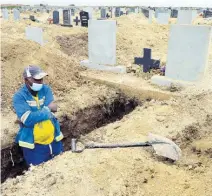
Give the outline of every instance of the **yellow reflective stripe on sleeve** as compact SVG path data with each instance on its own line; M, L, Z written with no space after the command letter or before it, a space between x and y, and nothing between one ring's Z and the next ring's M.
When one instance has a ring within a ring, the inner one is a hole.
M25 123L26 119L27 119L31 112L32 111L28 111L24 113L21 117L21 122L24 123Z
M58 141L62 140L64 136L63 135L62 133L54 139L57 141Z
M35 145L34 147L34 144L29 143L21 141L19 141L19 146L24 147L31 149L34 149Z

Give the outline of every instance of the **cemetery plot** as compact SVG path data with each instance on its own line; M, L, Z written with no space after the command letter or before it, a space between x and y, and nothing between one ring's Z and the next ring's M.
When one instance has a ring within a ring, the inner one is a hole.
M61 124L61 128L65 135L64 144L66 150L70 149L70 141L72 137L80 137L80 141L85 143L94 142L98 143L135 142L145 141L149 131L169 138L179 145L182 150L182 158L175 163L163 159L142 148L87 150L80 154L75 154L69 151L38 167L31 167L29 171L15 178L8 178L2 185L2 195L28 195L33 196L42 195L47 196L67 194L71 196L82 195L118 195L143 195L147 196L158 195L186 195L199 196L203 194L210 195L212 191L211 182L211 173L212 169L211 158L211 118L212 114L211 95L212 85L210 80L198 86L188 87L182 91L176 87L164 88L154 86L150 83L149 76L158 71L150 70L150 74L143 72L139 65L134 64L134 56L141 56L141 49L146 48L140 63L151 64L153 59L160 59L161 65L170 68L169 60L168 37L172 33L169 25L148 24L148 19L142 13L125 15L116 18L118 25L115 25L116 31L116 64L123 65L128 73L122 74L86 69L80 66L80 60L89 59L88 50L88 29L80 27L64 28L58 25L49 25L45 19L52 16L52 12L58 8L52 7L49 15L39 8L40 12L34 13L34 9L21 13L21 17L28 18L32 14L37 20L46 22L32 22L28 20L13 21L13 13L9 13L9 20L2 19L1 35L2 85L2 122L1 135L4 146L13 142L19 126L14 123L17 117L12 110L11 99L15 92L23 83L22 72L24 67L29 64L39 64L49 75L45 82L50 85L54 93L59 109L57 116ZM193 43L191 35L189 39L180 36L188 36L187 30L182 29L185 33L173 33L175 40L171 51L184 61L186 60L179 55L179 49L189 56L188 64L193 63L189 58L202 58L202 53L197 54L197 45L207 54L205 33L204 29L193 35L196 40L194 45L190 44L188 48L184 45L186 39L189 43ZM1 175L6 178L20 167L21 163L15 149L10 153L10 148L3 149L3 168ZM42 47L34 41L30 41L24 38L24 28L30 24L46 31L44 37L48 39L49 43ZM101 42L99 48L95 43L95 55L101 55L110 60L113 53L108 53L104 47L113 47L110 39L108 45ZM205 75L210 79L212 73L211 48L210 49L208 69ZM95 26L99 33L95 32L96 39L106 38L107 30L103 34L100 27ZM211 28L209 21L200 17L194 22L202 24L208 23L207 27ZM94 8L93 18L100 16L100 10ZM191 56L184 51L189 49L195 56ZM63 21L63 13L59 12L59 16ZM103 64L91 64L101 68ZM114 33L113 28L108 28L110 33ZM16 165L12 166L11 155ZM77 9L75 16L79 13L81 9ZM61 5L61 11L67 9ZM92 27L93 20L89 21ZM201 24L193 27L201 27ZM175 19L169 21L174 23ZM151 57L150 48L153 53ZM193 29L189 31L197 32ZM183 67L179 67L183 72ZM175 42L184 42L179 44ZM106 22L111 20L100 21Z

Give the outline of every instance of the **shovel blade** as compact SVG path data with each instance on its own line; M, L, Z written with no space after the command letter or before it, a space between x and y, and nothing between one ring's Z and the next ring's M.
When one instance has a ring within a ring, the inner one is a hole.
M149 133L148 137L149 141L151 144L157 155L165 157L171 159L175 161L179 160L181 156L181 150L174 142L167 138L150 133Z

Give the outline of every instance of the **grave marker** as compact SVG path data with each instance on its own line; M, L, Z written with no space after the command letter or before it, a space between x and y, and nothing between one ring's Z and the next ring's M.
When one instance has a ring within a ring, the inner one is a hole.
M6 20L9 18L8 11L7 9L3 9L2 12L3 19L7 19Z
M116 8L112 7L111 10L111 18L115 16L115 14Z
M143 72L150 72L150 69L155 68L153 69L158 69L160 66L160 61L158 60L151 59L151 49L145 48L144 49L144 54L143 58L137 57L134 58L134 63L138 65L143 65Z
M126 67L120 66L106 66L108 65L112 65L116 64L116 21L112 20L89 20L88 31L88 44L89 56L89 60L81 61L81 65L84 66L88 67L93 69L110 71L115 72L122 73L126 73Z
M13 9L13 14L14 20L17 20L15 21L20 20L20 14L19 10L15 9Z
M34 27L26 27L25 29L26 39L34 41L40 44L41 45L43 45L44 44L43 39L43 32L42 28Z
M88 23L92 26L90 27L89 25L88 31L89 42L88 40L89 47L89 61L94 63L114 65L116 62L116 21L107 21L95 20Z
M164 24L162 25L168 24L170 15L167 11L167 13L158 13L157 22L160 24Z
M177 18L178 16L178 10L174 9L172 10L171 11L171 18Z
M212 9L211 11L209 10L203 10L203 16L204 18L208 18L212 17Z
M153 10L149 10L149 23L151 23L153 18L154 12Z
M71 15L74 16L75 16L75 9L72 8L71 11Z
M179 10L178 13L177 24L191 24L193 19L193 15L192 10Z
M115 17L120 17L120 11L121 11L119 7L116 7L115 10Z
M149 10L147 9L141 8L141 12L143 13L146 18L150 17L149 16ZM152 9L152 11L153 11L153 10Z
M72 26L71 23L71 15L70 10L63 10L63 25L66 26Z
M102 9L101 10L101 17L102 19L106 18L106 9L104 8Z
M30 20L35 22L36 21L35 16L32 15L31 14L29 18Z
M75 19L74 20L74 21L76 24L77 27L79 25L77 24L81 21L77 18L79 17L77 15Z
M53 24L59 24L59 11L55 11L57 10L53 11Z
M192 22L195 18L196 20L197 14L197 10L192 10Z
M196 81L202 78L206 67L209 54L209 47L211 35L211 27L207 26L202 26L182 25L173 25L171 28L169 41L168 46L168 54L167 61L166 76L177 80L192 81Z
M81 11L80 14L81 26L84 27L88 27L89 13L84 11Z

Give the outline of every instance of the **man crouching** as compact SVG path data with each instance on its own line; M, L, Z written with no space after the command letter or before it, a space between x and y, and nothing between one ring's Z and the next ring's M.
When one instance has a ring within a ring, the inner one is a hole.
M13 104L14 108L19 120L20 128L18 133L16 137L16 141L22 149L24 158L27 164L37 165L47 161L51 159L55 156L59 154L63 151L63 146L61 140L63 139L63 135L60 130L60 126L59 123L55 117L52 112L57 112L57 106L54 102L52 91L48 85L43 84L43 79L48 73L43 72L40 67L33 65L29 65L24 71L23 75L25 83L16 93L13 98Z

